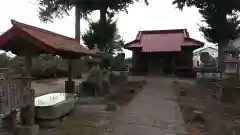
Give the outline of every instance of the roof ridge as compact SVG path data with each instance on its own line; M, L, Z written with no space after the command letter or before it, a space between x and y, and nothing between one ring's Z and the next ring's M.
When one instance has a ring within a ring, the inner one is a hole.
M140 39L143 34L160 34L160 33L162 34L165 33L163 34L170 33L168 34L173 33L177 33L182 32L184 35L184 37L189 37L189 34L186 28L184 29L169 29L155 30L139 30L137 35L135 39Z
M65 36L61 34L60 34L47 30L44 29L39 27L30 25L23 23L17 21L12 19L11 21L12 25L16 26L21 28L22 26L25 27L26 27L37 30L41 32L42 32L56 36L60 36L64 38L76 41L75 39L67 36Z
M158 32L165 31L181 31L188 30L186 28L184 29L165 29L151 30L141 30L138 32L157 32L160 31Z

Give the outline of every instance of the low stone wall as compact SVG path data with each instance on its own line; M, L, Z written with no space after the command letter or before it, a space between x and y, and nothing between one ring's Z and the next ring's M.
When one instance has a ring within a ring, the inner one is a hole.
M198 72L196 78L199 79L204 78L211 79L215 79L218 78L216 79L220 78L220 73L202 73ZM237 75L235 74L231 74L233 73L229 74L231 73L223 73L222 75L222 79L233 78L237 77Z
M197 79L204 78L219 78L220 77L220 73L202 73L198 72L196 77Z

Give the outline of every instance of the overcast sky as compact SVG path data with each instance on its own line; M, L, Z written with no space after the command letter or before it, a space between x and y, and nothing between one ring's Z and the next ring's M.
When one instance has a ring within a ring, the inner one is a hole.
M206 42L201 34L198 29L198 24L201 20L201 17L196 8L185 8L183 12L180 11L175 8L175 5L172 5L172 0L149 0L150 3L147 7L143 2L135 4L128 8L128 14L124 13L117 14L118 20L118 26L120 34L126 42L133 40L139 30L146 30L169 29L180 29L187 28L191 37L196 39L202 41ZM62 34L67 36L74 37L74 11L71 11L71 16L67 16L60 20L56 19L54 23L50 23L46 24L39 21L38 15L37 0L0 0L0 34L8 30L11 26L10 19L12 19L25 23L43 28L54 32ZM83 33L88 27L87 21L81 21L81 32ZM99 13L95 12L91 17L96 21L99 17ZM131 56L131 51L125 51L127 58Z

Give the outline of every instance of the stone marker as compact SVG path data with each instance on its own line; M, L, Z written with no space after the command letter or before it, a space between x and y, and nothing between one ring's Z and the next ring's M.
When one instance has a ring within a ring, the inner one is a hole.
M180 93L179 91L180 96L186 96L186 91L184 90L180 90Z

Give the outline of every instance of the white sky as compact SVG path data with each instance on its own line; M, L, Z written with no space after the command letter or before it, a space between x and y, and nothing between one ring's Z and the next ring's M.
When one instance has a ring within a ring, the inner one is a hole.
M172 5L172 0L149 0L150 5L146 6L143 2L135 4L128 9L128 14L124 13L117 14L118 20L118 26L120 34L126 42L133 40L139 30L145 30L168 29L172 29L187 28L191 37L205 42L204 38L198 29L198 24L201 20L201 17L196 8L185 8L183 12L182 12L175 8L175 5ZM71 11L71 16L66 16L61 20L55 19L54 23L50 23L46 24L39 21L37 4L36 0L0 0L0 34L8 30L11 26L10 19L12 19L25 23L43 28L54 32L62 34L67 36L74 37L74 11ZM88 27L87 21L81 20L81 32L83 33ZM99 19L99 13L95 12L91 17L95 20ZM126 57L131 57L131 52L125 50Z

